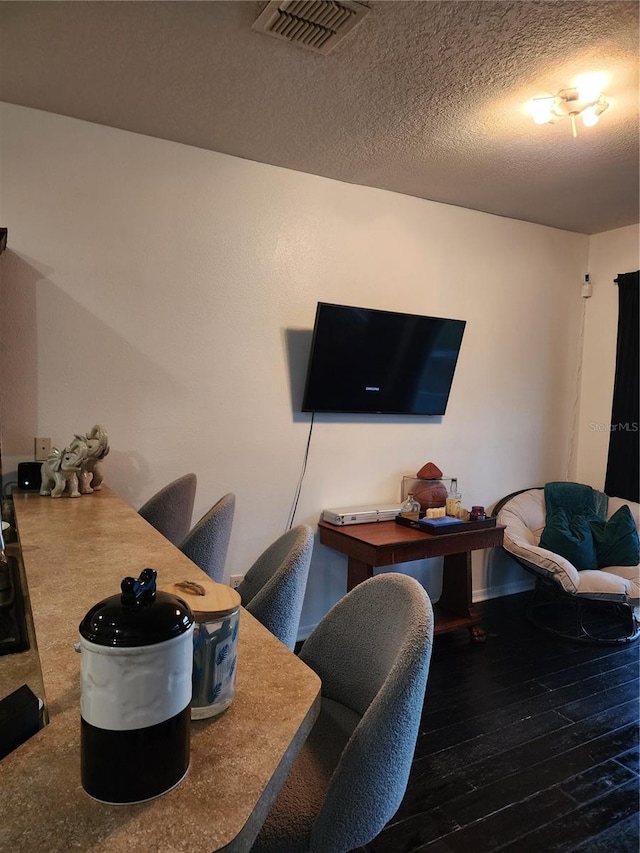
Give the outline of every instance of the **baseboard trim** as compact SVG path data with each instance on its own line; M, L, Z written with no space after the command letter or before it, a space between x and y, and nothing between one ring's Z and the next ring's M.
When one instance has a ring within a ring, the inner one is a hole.
M498 586L494 586L473 591L473 601L476 602L516 594L534 589L535 580L526 578L524 580L516 581Z
M516 594L534 589L535 581L527 578L523 580L512 582L498 586L494 586L473 591L473 601L476 602ZM316 625L299 626L297 637L298 642L305 641L316 626Z

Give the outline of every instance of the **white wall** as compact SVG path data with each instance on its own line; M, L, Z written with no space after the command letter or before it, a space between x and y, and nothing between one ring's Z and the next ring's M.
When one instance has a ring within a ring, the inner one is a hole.
M614 282L618 273L632 272L640 268L639 228L636 224L590 237L588 267L593 287L593 296L585 301L585 320L578 437L577 480L600 490L604 489L612 409L613 385L615 370L618 315L618 290Z
M2 109L0 222L9 229L9 247L0 260L2 272L3 446L5 477L31 455L33 435L48 435L60 446L98 422L107 425L112 451L106 461L107 482L136 507L168 481L192 469L199 476L195 518L227 491L236 492L237 508L226 573L241 573L285 527L302 465L311 416L298 413L309 339L317 300L467 319L468 324L447 413L442 419L317 416L296 521L315 524L324 507L398 500L401 477L432 461L459 480L464 504L490 504L514 489L566 476L576 383L581 310L580 283L587 264L588 237L368 188L363 188L6 104ZM346 559L316 543L302 626L313 625L345 591ZM477 597L519 587L523 572L496 553L474 553L474 586ZM407 566L437 598L439 560Z

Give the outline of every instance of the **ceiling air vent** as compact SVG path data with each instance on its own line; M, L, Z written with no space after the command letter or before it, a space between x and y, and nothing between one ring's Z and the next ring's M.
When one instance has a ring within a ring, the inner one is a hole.
M289 42L321 54L328 54L370 10L365 6L352 0L273 0L268 3L252 26L254 30Z

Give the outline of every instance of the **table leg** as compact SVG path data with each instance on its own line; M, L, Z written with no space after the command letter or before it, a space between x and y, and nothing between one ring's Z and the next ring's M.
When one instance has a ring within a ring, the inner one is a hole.
M469 621L467 625L470 632L472 642L481 643L486 641L486 634L481 624L480 618L473 604L472 591L471 552L465 552L444 556L442 592L438 604L441 609L453 617L463 618Z
M351 591L355 586L373 576L373 566L351 557L348 557L347 578L347 592Z
M485 643L487 639L485 629L480 625L474 625L469 628L471 642L476 643Z

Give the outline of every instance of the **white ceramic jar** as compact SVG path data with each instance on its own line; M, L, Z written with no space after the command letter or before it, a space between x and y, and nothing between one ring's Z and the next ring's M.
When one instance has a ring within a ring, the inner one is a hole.
M193 653L193 615L184 600L164 592L156 592L156 571L146 568L138 579L126 578L121 583L122 594L111 596L92 607L80 624L81 677L81 776L83 789L93 798L106 803L126 803L141 802L159 796L177 785L187 772L190 753L190 707Z

